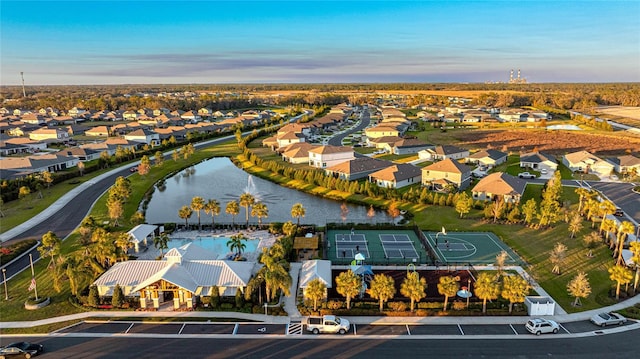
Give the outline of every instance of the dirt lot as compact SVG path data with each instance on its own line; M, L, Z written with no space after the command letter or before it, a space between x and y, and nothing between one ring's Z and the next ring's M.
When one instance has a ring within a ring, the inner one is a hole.
M473 149L485 149L490 145L497 150L503 150L503 146L507 147L508 151L530 151L536 148L540 151L544 151L558 155L581 150L585 150L595 154L606 156L623 155L628 149L637 152L640 147L640 138L622 137L611 135L602 135L585 133L580 131L571 132L567 131L523 130L507 130L503 131L489 130L475 130L454 133L460 146Z

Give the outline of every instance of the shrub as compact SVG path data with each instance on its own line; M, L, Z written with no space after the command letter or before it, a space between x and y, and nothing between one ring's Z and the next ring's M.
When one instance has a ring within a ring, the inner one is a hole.
M236 291L235 300L235 304L236 308L242 308L244 305L244 298L243 293L239 290Z
M221 309L227 311L232 310L234 306L233 305L232 303L222 303L220 306Z
M343 307L343 302L339 301L329 301L327 304L327 308L330 309L335 310L339 309Z
M443 303L439 302L418 302L417 305L418 309L441 309L443 305Z
M91 307L98 307L100 304L100 300L97 287L96 285L92 285L89 289L89 294L87 300L87 304Z
M452 309L458 311L466 309L466 303L461 301L454 301L452 305Z
M406 311L407 307L407 304L404 302L390 302L389 304L388 302L388 307L394 311L398 312L402 312Z
M121 308L125 301L124 295L120 286L117 284L114 289L113 292L111 303L114 308Z
M218 308L220 304L220 301L219 290L218 286L212 286L211 291L210 302L212 307L214 308Z

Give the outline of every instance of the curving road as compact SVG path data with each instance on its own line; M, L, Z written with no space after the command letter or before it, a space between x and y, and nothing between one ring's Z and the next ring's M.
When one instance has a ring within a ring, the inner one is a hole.
M351 134L364 129L369 125L370 121L370 114L368 110L360 110L360 123L356 126L344 132L339 133L329 139L327 143L333 146L342 146L342 140Z

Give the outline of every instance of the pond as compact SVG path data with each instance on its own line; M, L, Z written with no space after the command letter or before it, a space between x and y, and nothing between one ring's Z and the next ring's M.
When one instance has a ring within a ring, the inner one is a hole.
M581 128L575 125L551 125L546 127L547 130L582 130Z
M277 185L271 182L250 175L237 167L227 158L213 158L186 169L165 180L165 186L156 189L146 211L147 223L165 223L169 222L184 223L183 219L179 218L178 212L181 207L190 205L192 197L199 196L207 199L216 199L220 204L220 214L214 218L216 223L246 223L245 207L240 207L240 213L234 218L225 212L226 204L233 200L238 201L241 194L247 192L253 194L255 198L267 205L269 216L263 219L263 223L292 221L296 223L297 219L291 216L291 208L296 203L301 203L307 213L300 220L300 224L312 224L323 226L328 222L341 222L344 214L345 222L370 223L392 222L392 218L383 211L377 210L372 218L367 217L368 207L359 205L346 204L346 211L341 210L342 202L334 201ZM210 215L201 210L201 224L210 224L212 220ZM197 223L197 215L195 212L189 220L191 224ZM258 219L250 216L249 220L250 224L258 225Z

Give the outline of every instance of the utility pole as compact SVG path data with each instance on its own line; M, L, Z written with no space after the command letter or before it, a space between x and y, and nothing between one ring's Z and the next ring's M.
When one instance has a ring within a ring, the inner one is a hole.
M24 72L20 72L22 85L23 95L24 98L26 98L26 95L24 83L24 75L23 77Z

